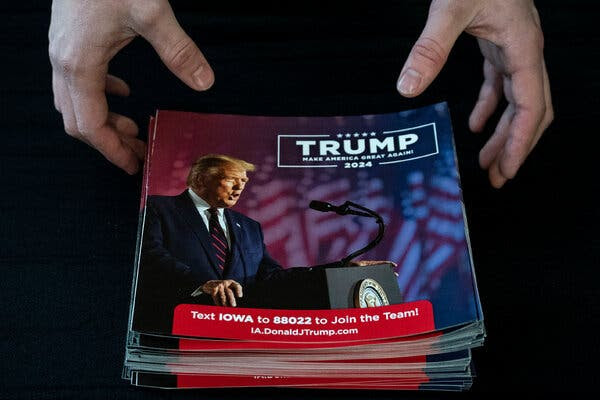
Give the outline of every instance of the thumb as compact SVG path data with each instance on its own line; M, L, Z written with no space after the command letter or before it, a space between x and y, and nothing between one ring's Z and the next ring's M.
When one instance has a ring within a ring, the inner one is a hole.
M460 33L465 29L470 19L468 13L446 6L437 6L435 1L430 9L425 28L414 45L401 71L397 84L397 89L403 96L412 97L419 95L428 87L438 74L444 65L453 46Z
M151 43L165 65L182 81L195 90L205 90L210 88L214 82L214 73L204 56L194 42L180 26L168 2L165 2L163 7L151 17L140 25L138 32Z

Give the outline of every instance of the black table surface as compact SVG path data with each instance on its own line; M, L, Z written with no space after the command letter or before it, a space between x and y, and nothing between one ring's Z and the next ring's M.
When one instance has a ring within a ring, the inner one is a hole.
M398 73L426 18L427 2L413 0L384 5L331 3L327 10L317 3L301 2L291 8L275 2L262 2L249 11L232 2L192 7L184 2L172 3L180 22L201 47L216 72L216 83L208 93L193 92L171 75L145 41L137 39L113 60L110 70L130 83L133 94L127 99L110 99L111 108L137 120L143 133L155 109L272 115L332 115L386 113L447 100L451 110L474 260L488 335L484 346L473 351L477 375L471 392L595 390L599 344L599 255L597 151L600 98L599 38L593 2L538 1L546 40L545 52L557 117L515 178L499 191L491 188L477 163L478 151L492 131L492 123L481 136L468 132L467 118L480 89L482 60L473 37L462 35L441 74L428 91L415 99L404 99L394 90ZM142 399L162 398L353 398L440 397L448 394L274 389L242 389L175 392L136 388L121 379L136 237L141 175L129 176L107 163L99 153L64 134L61 117L53 108L47 45L49 1L0 5L3 19L0 46L2 56L0 174L0 267L0 398L115 398Z

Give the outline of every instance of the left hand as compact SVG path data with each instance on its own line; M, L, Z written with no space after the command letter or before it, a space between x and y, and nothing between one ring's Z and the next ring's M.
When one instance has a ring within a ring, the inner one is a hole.
M230 279L225 280L209 280L201 286L203 292L211 296L216 306L226 306L237 307L236 296L240 299L243 295L242 285L235 281Z
M359 260L357 261L351 261L350 264L352 266L369 266L383 264L391 264L394 268L397 267L397 264L391 261L386 261L366 260Z
M463 31L477 37L484 60L484 81L480 91L479 98L470 116L469 125L473 132L480 132L496 108L502 95L506 97L508 105L498 123L494 133L479 153L479 162L481 167L488 170L490 183L496 188L502 187L507 180L513 178L522 164L552 120L553 112L548 76L543 55L543 36L537 11L532 0L434 0L431 4L425 28L412 49L401 72L397 86L400 93L407 97L414 97L423 92L440 72L457 38Z

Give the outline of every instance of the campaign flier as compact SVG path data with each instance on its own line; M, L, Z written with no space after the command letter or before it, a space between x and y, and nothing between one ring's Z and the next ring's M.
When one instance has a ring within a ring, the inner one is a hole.
M372 340L434 331L482 319L470 252L449 114L445 102L425 108L390 114L330 117L269 117L158 111L153 121L144 180L132 320L133 332L191 337L300 342ZM219 288L215 297L204 285L208 282L235 282ZM220 211L216 231L211 231L209 209ZM376 240L377 244L351 261L347 257ZM356 282L341 282L347 277L356 273ZM385 273L368 273L378 265Z

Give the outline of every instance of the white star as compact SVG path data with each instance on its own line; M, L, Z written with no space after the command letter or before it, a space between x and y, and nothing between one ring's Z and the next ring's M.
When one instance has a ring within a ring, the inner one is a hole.
M359 137L359 133L354 133L354 137Z
M376 133L375 132L371 132L370 135L372 136L376 136Z
M350 136L351 138L351 134L347 133L345 136L349 138Z
M343 136L343 134L337 134L338 139L339 138L342 138Z
M368 136L368 133L364 132L362 134L363 138L364 137Z

